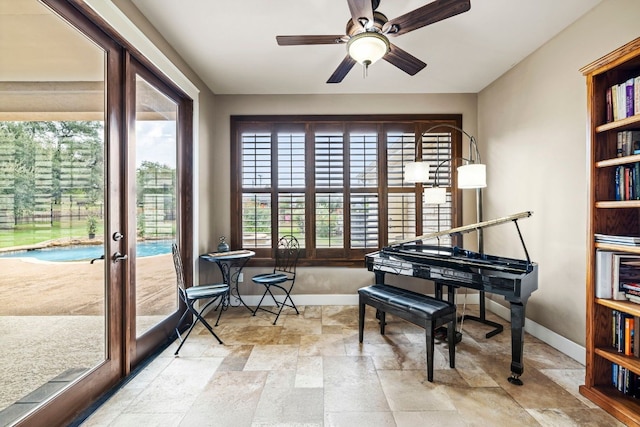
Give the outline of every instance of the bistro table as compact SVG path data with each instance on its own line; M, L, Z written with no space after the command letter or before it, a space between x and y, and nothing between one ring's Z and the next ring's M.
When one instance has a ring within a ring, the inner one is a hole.
M216 263L221 271L224 283L229 285L230 289L230 297L234 298L237 304L234 306L240 306L240 304L246 307L249 311L254 312L242 299L238 287L238 280L244 267L251 257L255 256L255 252L248 250L234 250L232 251L220 252L201 254L200 258L205 261ZM228 302L229 305L233 305L230 298Z

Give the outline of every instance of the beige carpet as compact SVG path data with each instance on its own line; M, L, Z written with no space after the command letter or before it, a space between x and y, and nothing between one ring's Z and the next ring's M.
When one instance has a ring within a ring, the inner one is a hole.
M18 259L0 259L0 346L3 350L0 363L0 411L66 370L80 368L89 369L104 359L104 331L105 325L104 312L105 292L103 284L104 263L73 262L59 263L26 261ZM138 333L143 332L174 311L177 304L175 275L172 258L170 254L138 259L137 278Z

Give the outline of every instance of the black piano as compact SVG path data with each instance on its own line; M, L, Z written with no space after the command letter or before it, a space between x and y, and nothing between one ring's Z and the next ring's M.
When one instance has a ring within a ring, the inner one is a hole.
M433 281L436 286L436 297L442 298L442 286L448 286L448 300L453 301L455 288L463 287L504 296L510 303L512 355L510 383L522 385L520 378L524 370L523 361L524 328L526 304L529 297L538 287L538 265L530 260L517 223L518 219L530 216L532 212L525 212L502 218L437 232L415 238L409 241L395 242L379 251L366 255L365 260L368 270L375 273L376 283L384 283L385 273L421 278ZM421 242L445 235L454 235L512 221L516 227L526 255L525 260L495 256L470 251L460 248L425 244Z

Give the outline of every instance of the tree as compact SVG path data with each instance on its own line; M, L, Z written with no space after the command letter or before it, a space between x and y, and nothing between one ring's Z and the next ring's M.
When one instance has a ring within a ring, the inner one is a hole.
M34 212L44 210L45 206L37 206L38 201L50 200L49 204L60 203L64 193L76 194L89 205L94 205L103 199L104 186L103 123L96 121L85 121L63 122L52 121L48 122L0 122L0 144L5 147L3 153L13 153L2 158L0 168L4 177L0 183L0 193L14 195L14 216L16 223L20 221L28 222L33 219Z
M138 210L137 227L139 237L147 234L159 236L173 233L173 227L169 228L170 224L175 220L176 206L176 173L175 168L156 162L143 161L136 171L136 194Z

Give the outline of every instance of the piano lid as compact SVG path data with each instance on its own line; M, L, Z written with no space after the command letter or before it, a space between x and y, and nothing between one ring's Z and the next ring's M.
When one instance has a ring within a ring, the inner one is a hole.
M525 211L504 217L480 222L463 226L435 232L430 233L405 240L390 242L388 246L382 249L398 250L411 243L422 243L422 241L431 239L447 235L452 235L461 234L492 226L503 224L509 222L513 222L516 227L518 234L526 256L527 264L531 264L531 261L518 225L517 220L523 218L528 218L534 213L530 211Z
M505 223L511 221L517 221L518 219L530 217L533 213L529 211L519 213L500 218L485 221L440 231L430 233L405 240L399 241L394 241L389 243L389 246L395 246L415 242L421 240L427 240L447 235L463 234L480 229Z
M406 244L396 247L384 247L381 252L383 258L395 258L419 264L432 265L444 267L452 267L463 270L476 271L470 269L484 269L500 271L507 273L517 274L530 273L533 269L534 264L528 261L517 259L478 253L470 251L457 247L447 247L417 244Z

